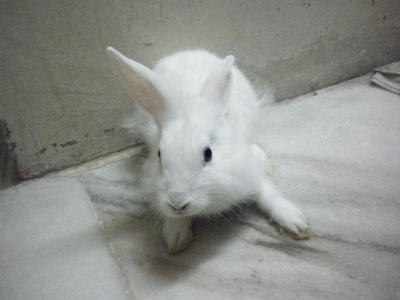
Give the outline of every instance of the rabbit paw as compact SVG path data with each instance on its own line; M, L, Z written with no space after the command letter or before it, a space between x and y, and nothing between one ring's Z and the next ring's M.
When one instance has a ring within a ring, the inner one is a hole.
M298 240L302 240L310 238L309 228L306 217L304 215L298 208L289 202L285 202L287 203L282 203L276 207L271 211L271 215L277 229L281 234L284 234L293 239Z
M190 219L169 218L165 220L162 231L162 235L167 248L170 254L176 254L186 249L190 246L191 242L193 239L193 234L190 227L191 223Z

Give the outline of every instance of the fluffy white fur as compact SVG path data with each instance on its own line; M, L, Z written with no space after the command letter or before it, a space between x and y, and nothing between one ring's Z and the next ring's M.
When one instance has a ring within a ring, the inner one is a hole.
M253 133L259 131L255 126L260 105L255 92L246 78L234 65L234 56L228 56L223 60L205 50L199 50L180 52L160 60L152 70L126 57L110 46L107 51L123 82L131 95L148 115L145 116L150 155L144 166L141 185L150 192L149 199L163 217L162 235L170 252L174 253L187 247L192 237L190 229L192 217L207 216L220 213L250 198L254 199L262 210L268 213L284 229L296 235L306 231L308 226L303 213L293 204L282 196L272 183L267 172L268 162L264 151L258 146ZM212 159L208 162L204 161L204 151L208 146L212 152ZM161 158L157 157L160 150Z

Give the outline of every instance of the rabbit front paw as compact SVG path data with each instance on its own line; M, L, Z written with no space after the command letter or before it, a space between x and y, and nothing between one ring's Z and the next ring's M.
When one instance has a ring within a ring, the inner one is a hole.
M190 246L191 242L193 239L193 234L191 230L191 220L187 218L166 218L163 225L162 232L163 239L170 254L176 254L186 249Z
M309 228L306 217L304 215L296 206L289 202L284 201L286 203L281 203L273 208L270 213L276 227L279 232L288 236L293 239L299 240L306 239L310 238Z

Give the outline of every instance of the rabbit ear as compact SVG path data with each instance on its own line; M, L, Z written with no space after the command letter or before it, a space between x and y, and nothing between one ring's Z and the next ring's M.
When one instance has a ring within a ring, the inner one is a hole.
M209 74L202 88L201 92L201 96L210 100L222 102L223 105L226 105L230 96L231 88L231 80L232 82L231 73L231 69L235 61L234 55L228 55L223 61L221 65Z
M158 79L156 74L146 67L130 59L111 47L107 47L107 52L129 93L139 104L142 107L153 116L158 124L162 114L165 110L165 102L163 96L162 96L158 87Z

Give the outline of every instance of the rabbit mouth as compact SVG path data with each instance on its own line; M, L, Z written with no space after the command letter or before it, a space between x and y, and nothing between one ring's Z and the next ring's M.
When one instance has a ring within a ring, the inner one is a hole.
M185 217L189 217L197 215L199 209L195 209L191 203L189 202L188 204L182 205L178 207L175 207L168 203L164 204L163 206L164 206L162 210L164 214L170 217L178 218Z
M189 214L188 210L189 204L189 203L186 204L179 207L176 207L168 203L169 210L170 210L174 217L188 216Z

